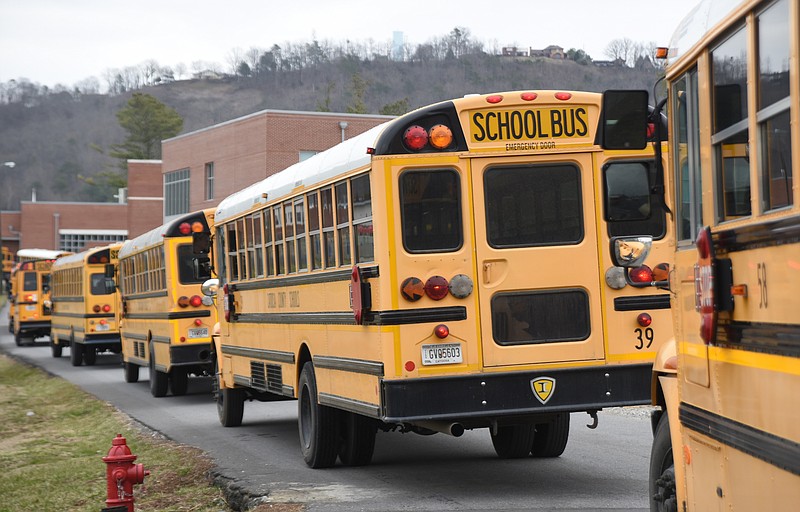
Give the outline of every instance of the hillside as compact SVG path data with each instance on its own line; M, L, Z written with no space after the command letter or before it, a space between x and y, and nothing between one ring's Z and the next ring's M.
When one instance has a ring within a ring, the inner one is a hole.
M525 89L570 89L596 91L617 88L642 88L650 90L658 75L654 68L603 67L566 60L500 57L484 53L433 61L398 62L382 59L365 60L344 58L298 69L261 73L256 76L177 81L140 89L173 108L184 118L185 133L265 109L374 113L396 113L470 93L483 93ZM116 162L97 150L124 141L125 133L118 124L115 114L129 99L130 93L107 95L61 91L28 96L21 101L0 104L0 162L16 162L15 168L0 167L0 209L17 209L20 200L31 200L31 189L35 188L38 200L113 201L113 191L85 184L78 176L91 176L113 168Z

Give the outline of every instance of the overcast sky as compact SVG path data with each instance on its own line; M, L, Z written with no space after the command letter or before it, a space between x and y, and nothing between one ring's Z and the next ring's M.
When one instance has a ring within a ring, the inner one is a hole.
M487 48L507 46L542 48L552 45L583 50L596 60L608 59L603 53L610 40L621 38L667 46L676 26L699 0L551 0L506 1L444 0L423 1L393 0L302 0L288 1L262 0L126 0L0 0L0 82L23 78L51 87L58 83L69 86L93 75L103 84L106 70L137 65L151 59L166 67L183 63L190 72L195 61L216 62L224 72L233 49L269 48L274 44L310 42L313 38L334 42L374 40L379 43L390 42L395 31L402 32L406 42L414 46L447 34L455 27L469 28L472 38L484 42Z

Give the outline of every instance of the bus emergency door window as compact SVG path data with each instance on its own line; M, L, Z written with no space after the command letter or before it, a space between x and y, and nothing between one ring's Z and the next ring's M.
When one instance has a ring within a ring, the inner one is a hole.
M513 345L551 343L570 341L579 341L588 338L590 331L588 294L582 290L558 290L521 293L500 293L493 296L491 302L493 340L500 345Z
M507 248L532 246L578 244L583 238L583 216L580 195L581 182L578 168L570 163L550 165L530 165L498 167L487 170L484 176L488 243L494 248Z
M438 170L408 171L400 175L400 195L403 243L406 250L413 253L438 252L450 252L458 250L463 242L461 222L461 195L459 174L451 169Z

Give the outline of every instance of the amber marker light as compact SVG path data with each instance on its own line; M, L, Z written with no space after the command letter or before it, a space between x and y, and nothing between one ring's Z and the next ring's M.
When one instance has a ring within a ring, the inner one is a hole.
M439 149L445 149L450 146L453 140L453 134L449 127L442 124L439 124L432 127L429 132L429 141L432 147Z
M422 298L425 294L425 285L419 278L413 277L409 277L404 280L401 285L401 294L403 298L409 301L414 302Z

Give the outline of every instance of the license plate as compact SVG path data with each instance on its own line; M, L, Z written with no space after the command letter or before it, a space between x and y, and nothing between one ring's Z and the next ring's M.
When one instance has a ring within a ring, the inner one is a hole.
M201 328L190 328L188 331L188 338L204 338L209 336L208 332L209 332L207 327L203 327Z
M110 329L110 325L106 324L97 324L95 328L96 331L107 331Z
M421 349L422 351L422 365L435 365L461 363L463 360L461 344L457 343L423 345Z
M35 311L37 310L37 306L35 305L26 305L25 308L26 311Z

